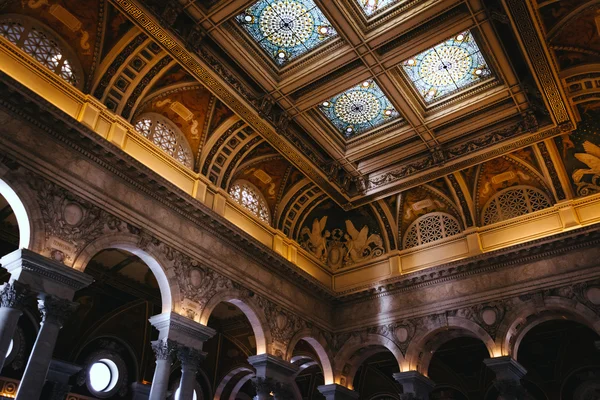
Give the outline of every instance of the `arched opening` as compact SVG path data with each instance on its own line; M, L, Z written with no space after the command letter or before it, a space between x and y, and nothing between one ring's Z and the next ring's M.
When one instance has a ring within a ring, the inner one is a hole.
M600 335L581 323L562 319L554 319L540 323L528 331L522 339L518 349L517 361L528 370L523 380L523 384L532 398L536 400L542 400L558 398L563 399L573 399L600 398L600 350L595 346L600 339Z
M320 358L315 349L308 341L301 339L296 343L292 352L291 362L298 367L298 371L295 377L295 380L299 396L303 399L324 399L325 397L319 392L317 387L325 384L323 368L320 361Z
M356 352L352 358L356 364L357 369L353 379L353 389L360 394L360 399L398 399L402 390L401 386L393 379L393 374L400 372L398 361L392 352L383 346L368 346Z
M73 385L71 391L76 394L101 399L133 398L137 386L149 385L153 379L155 364L155 356L151 346L151 341L158 339L158 333L151 325L148 320L151 316L160 314L163 308L163 294L157 278L148 264L140 256L120 248L108 248L99 251L91 257L84 267L85 273L93 277L94 281L91 285L77 292L74 299L80 305L75 314L65 325L58 340L54 354L55 358L73 363L83 368L77 375L77 384Z
M30 220L24 205L16 193L7 183L0 179L0 257L20 248L29 248L31 240L31 229Z
M237 306L237 301L220 302L213 308L206 324L216 330L216 335L205 343L203 350L209 354L205 363L213 372L217 385L213 399L234 399L247 397L253 398L256 394L250 380L254 374L254 370L248 362L248 357L257 354L257 341L252 323L243 310Z
M429 365L428 376L436 385L431 394L430 399L440 400L445 399L460 400L483 399L495 376L493 372L486 367L483 360L489 357L489 353L484 343L477 338L461 336L448 340L435 350Z

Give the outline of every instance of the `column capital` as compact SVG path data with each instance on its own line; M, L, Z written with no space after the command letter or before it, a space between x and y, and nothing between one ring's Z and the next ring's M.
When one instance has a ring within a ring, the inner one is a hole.
M33 293L29 290L29 286L21 283L17 281L12 281L14 282L9 282L3 285L0 291L0 306L15 309L22 310L30 298L33 297Z
M359 399L359 393L338 384L331 384L327 385L322 385L317 388L321 394L325 396L326 400L355 400Z
M496 375L496 380L512 380L519 381L527 373L526 369L510 356L504 356L500 357L490 358L484 360L485 365L493 371Z
M400 398L404 400L413 399L421 399L426 400L429 398L429 394L435 385L433 381L427 377L416 371L407 371L393 374L394 379L403 387L403 393Z
M51 323L62 327L67 319L75 312L79 305L80 304L53 296L46 295L43 299L38 300L38 308L42 316L42 323Z
M35 292L47 294L61 298L71 300L76 291L88 286L93 282L93 278L89 275L26 249L20 249L8 254L0 259L0 263L11 275L11 282L16 281L29 285L31 290Z
M201 363L206 357L207 353L201 351L193 348L182 346L178 346L177 351L177 356L181 364L183 371L196 371Z
M521 378L527 373L526 369L510 356L502 356L504 357L499 357L484 359L484 364L495 373L496 377L493 383L500 394L506 399L524 399L527 393L525 389L521 384Z
M159 339L151 342L151 346L155 354L157 360L167 360L172 361L174 354L177 349L177 345L174 341L167 339Z
M159 332L159 339L168 339L174 341L179 345L196 349L202 350L203 343L210 339L216 334L215 330L181 315L173 312L167 312L151 317L149 321Z
M298 367L295 365L277 357L265 353L258 355L252 356L248 358L248 362L256 369L256 377L271 378L278 382L286 382L297 373Z

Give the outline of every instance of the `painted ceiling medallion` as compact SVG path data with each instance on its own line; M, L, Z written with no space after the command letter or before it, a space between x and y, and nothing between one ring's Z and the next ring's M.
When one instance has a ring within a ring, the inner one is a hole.
M337 36L337 32L312 0L260 0L236 17L237 21L248 33L269 55L277 64L282 65L297 57L302 55L322 44L328 40Z
M395 3L399 2L399 0L356 0L359 4L367 16L370 16L383 9Z
M465 31L403 62L402 67L407 76L426 103L431 103L482 81L494 77L473 36L469 31Z
M368 80L335 96L329 100L322 103L319 108L336 128L347 138L354 136L396 119L400 116L393 106L374 80Z

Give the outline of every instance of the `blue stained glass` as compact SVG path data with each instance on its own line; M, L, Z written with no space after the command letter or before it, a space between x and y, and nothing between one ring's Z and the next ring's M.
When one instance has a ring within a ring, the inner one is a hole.
M345 91L322 103L319 108L336 128L347 139L386 123L399 118L399 114L374 80L368 80Z
M395 3L399 2L399 0L356 0L362 8L364 12L367 16L370 16L384 8L385 8Z
M248 8L241 14L237 16L236 20L247 32L268 54L278 65L283 65L293 59L304 54L331 39L337 36L337 32L312 0L260 0Z
M431 103L477 83L492 77L492 73L473 36L469 31L465 31L403 62L402 67L409 79L426 103Z

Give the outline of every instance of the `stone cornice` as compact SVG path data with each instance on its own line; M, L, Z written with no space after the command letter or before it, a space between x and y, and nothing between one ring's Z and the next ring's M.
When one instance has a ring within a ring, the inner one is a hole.
M466 277L477 274L485 273L554 256L575 250L600 244L600 226L594 225L588 227L557 234L552 236L471 257L424 270L381 281L376 285L355 288L346 292L339 292L336 300L336 304L346 304L360 302L391 295Z
M117 176L144 194L163 204L164 206L196 224L247 256L260 265L297 285L300 282L308 289L322 298L330 300L334 298L332 291L324 286L313 277L298 268L274 251L267 247L233 224L190 196L158 174L97 134L4 73L0 72L0 91L5 94L0 100L0 107L44 131L56 139Z

